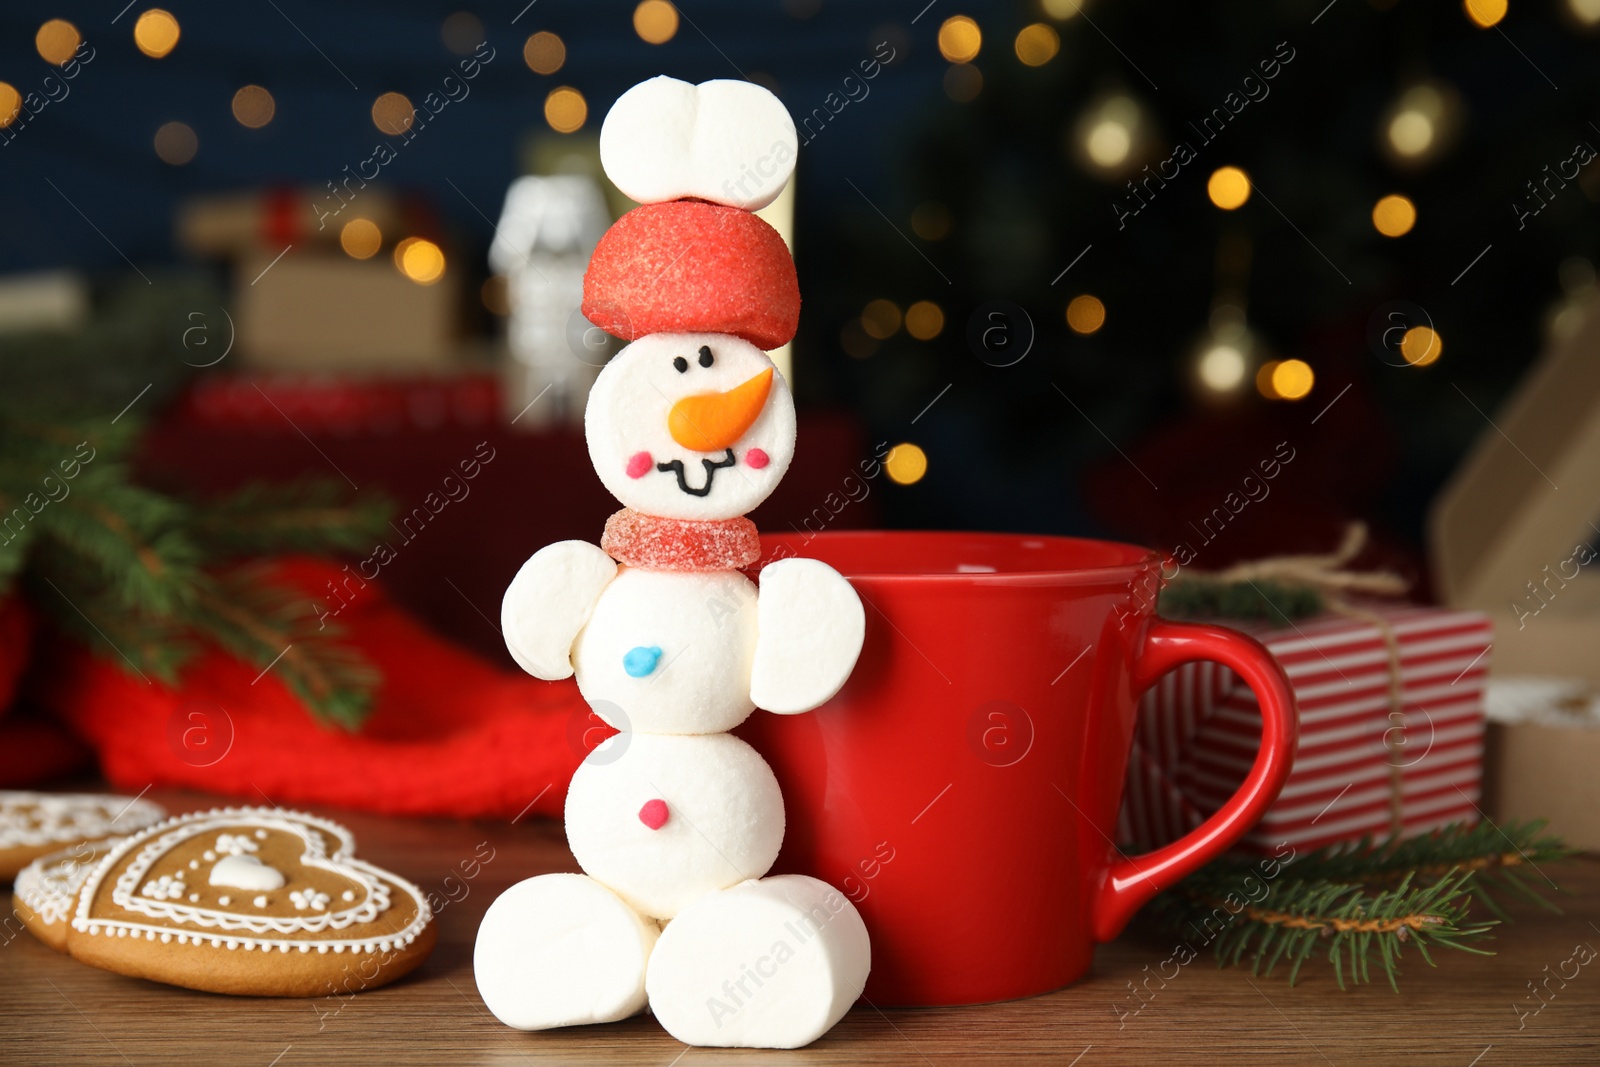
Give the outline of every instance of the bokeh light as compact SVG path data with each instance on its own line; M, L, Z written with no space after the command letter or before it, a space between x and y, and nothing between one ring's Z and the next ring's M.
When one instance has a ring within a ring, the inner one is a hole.
M1463 8L1470 20L1479 27L1487 28L1497 25L1505 16L1508 9L1507 0L1463 0Z
M1311 392L1315 381L1315 375L1310 366L1305 361L1297 359L1289 359L1277 363L1271 373L1270 381L1273 391L1278 398L1293 401L1302 399Z
M22 102L21 94L10 84L5 82L0 82L0 128L8 127L13 123L20 113Z
M923 449L912 443L906 442L895 445L886 455L884 463L886 471L891 480L900 485L911 485L921 480L926 473L928 464L927 456Z
M399 92L386 92L377 98L371 108L371 117L374 124L381 132L391 135L400 135L408 132L416 119L416 112L409 98Z
M1076 16L1081 10L1081 3L1077 0L1041 0L1040 6L1046 15L1057 20L1065 20Z
M1105 119L1093 126L1086 141L1086 149L1092 161L1104 168L1116 168L1125 161L1131 149L1132 143L1131 132L1126 125L1112 119Z
M981 72L976 66L969 64L954 64L947 68L943 78L943 88L948 98L957 103L968 103L976 99L981 93L983 86L983 77Z
M679 28L679 16L675 6L666 0L644 0L635 7L633 15L633 26L638 36L647 43L659 45L671 40Z
M1060 38L1058 32L1051 26L1045 23L1034 23L1023 28L1017 35L1014 42L1014 51L1018 59L1024 64L1031 67L1043 66L1058 54L1060 46Z
M1264 398L1276 400L1280 398L1272 382L1272 375L1279 365L1281 361L1273 360L1260 365L1255 375L1255 383L1258 391Z
M1405 235L1414 227L1417 216L1414 204L1407 197L1397 194L1390 194L1377 201L1372 210L1372 222L1377 231L1387 237L1397 237Z
M1207 194L1212 203L1223 210L1235 210L1247 202L1251 193L1251 184L1247 173L1239 167L1225 166L1214 171L1207 182Z
M906 331L915 339L926 341L936 337L943 331L945 316L939 305L931 301L921 300L910 305L905 312L904 323Z
M172 121L162 125L156 132L153 143L156 153L161 160L171 165L178 166L186 164L192 160L198 149L198 140L194 130L184 122Z
M902 323L902 313L897 304L887 299L876 299L869 302L864 308L861 315L861 327L869 336L878 340L886 340L899 331Z
M910 220L911 229L920 238L930 241L940 240L949 235L952 224L952 217L950 211L944 204L937 201L924 201L913 209Z
M479 44L485 41L484 26L480 19L469 11L457 11L446 17L441 25L441 38L446 47L453 53L459 55L468 55L474 52Z
M575 132L583 127L587 118L587 103L582 94L575 88L563 86L551 91L546 97L543 108L546 121L553 130L563 134Z
M540 31L528 37L523 50L523 55L526 65L537 74L548 75L556 73L564 65L566 57L566 47L562 39L557 34L547 31Z
M1583 26L1590 27L1600 23L1600 0L1567 0L1567 8L1571 15Z
M271 122L275 114L275 100L269 91L258 85L246 85L236 92L232 101L232 114L238 122L249 128L261 128Z
M382 243L382 232L375 223L365 218L356 218L345 224L341 229L339 238L342 249L353 258L362 260L370 258L378 252Z
M1435 362L1442 354L1442 339L1436 331L1426 326L1417 326L1410 329L1403 335L1400 346L1401 355L1412 366L1426 366Z
M1085 111L1075 126L1076 146L1082 158L1092 167L1111 174L1124 170L1141 146L1145 121L1141 106L1129 96L1115 95L1102 100Z
M42 24L36 35L35 42L38 53L45 61L58 66L63 65L72 59L82 41L80 33L72 23L62 19L52 19Z
M1106 316L1105 306L1101 300L1091 294L1082 294L1070 300L1065 313L1066 321L1070 329L1081 335L1089 335L1095 333L1103 326Z
M147 56L154 58L163 58L175 48L181 35L181 30L177 19L167 11L156 7L141 13L134 26L134 41L139 50Z
M1202 385L1215 392L1232 392L1243 382L1247 373L1247 357L1236 345L1223 342L1214 344L1202 353L1197 366L1197 374Z
M938 31L937 40L939 51L946 60L952 63L968 63L975 59L981 50L982 40L981 30L973 19L964 15L954 15L945 20Z
M443 276L445 269L445 257L439 246L433 242L419 237L409 237L399 242L394 251L394 261L401 272L413 281L423 285L430 285L436 282Z

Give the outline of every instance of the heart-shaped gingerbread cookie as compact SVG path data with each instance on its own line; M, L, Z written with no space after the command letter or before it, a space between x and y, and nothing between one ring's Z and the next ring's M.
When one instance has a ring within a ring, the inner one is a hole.
M36 859L15 876L13 898L14 912L30 932L49 947L64 953L71 912L84 881L95 867L122 838L114 838L96 842L83 842Z
M353 857L354 842L346 828L313 816L274 809L244 808L195 813L164 822L115 845L85 880L74 909L66 947L75 958L110 971L212 992L272 996L344 995L387 984L424 962L437 937L423 891L408 881Z

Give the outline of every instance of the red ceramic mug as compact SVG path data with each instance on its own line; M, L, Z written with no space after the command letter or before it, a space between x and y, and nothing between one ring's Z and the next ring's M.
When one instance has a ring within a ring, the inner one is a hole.
M1141 905L1231 846L1273 802L1290 772L1297 732L1291 691L1281 669L1255 640L1219 627L1170 622L1153 616L1162 558L1146 548L1092 540L969 533L840 532L763 538L764 561L792 554L824 560L850 578L866 607L866 642L852 677L838 696L812 713L790 716L757 714L738 730L771 763L784 792L788 826L775 873L802 872L827 880L855 901L871 933L873 961L865 996L878 1005L961 1005L1018 998L1058 989L1084 975L1095 944L1115 937ZM1222 809L1185 837L1150 854L1126 857L1113 841L1139 695L1173 667L1191 660L1214 660L1234 670L1257 693L1264 721L1260 751L1243 785Z

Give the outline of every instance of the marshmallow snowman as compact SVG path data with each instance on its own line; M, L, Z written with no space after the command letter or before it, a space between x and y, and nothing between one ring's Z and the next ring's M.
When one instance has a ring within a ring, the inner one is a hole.
M860 995L871 963L868 933L853 905L831 885L798 874L765 878L782 844L786 816L777 780L755 749L727 733L756 710L798 714L830 700L853 670L864 637L864 608L848 581L818 560L786 559L766 565L754 583L741 572L760 558L756 529L745 516L772 492L793 459L796 421L790 389L764 350L792 340L800 307L792 261L778 236L750 212L777 197L793 169L796 129L780 102L753 83L656 78L629 89L614 105L600 132L602 163L614 184L642 203L602 237L584 277L584 315L630 343L601 371L588 397L584 429L595 472L625 508L610 519L600 545L568 540L540 549L520 568L502 600L502 628L512 657L529 673L551 681L572 677L596 714L621 732L591 753L572 778L564 811L568 842L584 875L543 875L519 883L492 904L478 933L473 967L485 1003L502 1022L527 1031L617 1020L649 1007L673 1036L694 1045L793 1048L825 1034Z

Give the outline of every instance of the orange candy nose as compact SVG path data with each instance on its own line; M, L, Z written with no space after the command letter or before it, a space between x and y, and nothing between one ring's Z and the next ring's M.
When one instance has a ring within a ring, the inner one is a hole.
M769 368L727 392L692 395L682 398L673 404L668 416L668 430L674 441L686 448L701 452L718 452L728 448L742 437L759 416L764 407L771 388L773 370Z

